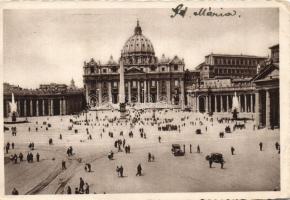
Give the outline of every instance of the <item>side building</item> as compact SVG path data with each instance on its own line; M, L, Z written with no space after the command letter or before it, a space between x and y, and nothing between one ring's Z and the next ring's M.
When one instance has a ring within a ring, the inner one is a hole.
M243 56L243 59L237 57L238 64L242 59L247 61L243 63L250 63L251 67L251 70L237 66L236 69L229 67L229 69L219 68L215 65L215 62L221 63L222 62L234 62L232 56L228 56L224 61L218 60L219 56L217 57L213 54L206 57L205 63L198 66L200 73L200 81L196 81L196 84L186 87L186 97L189 107L196 112L223 113L232 111L232 100L235 93L238 97L240 112L241 113L249 114L255 118L256 124L259 127L278 128L280 123L279 100L279 45L275 45L271 47L270 46L271 56L268 60L263 57L247 56ZM210 73L207 69L211 66ZM224 54L222 58L226 58Z
M264 62L264 61L268 59L265 57L261 57L249 55L240 55L220 54L210 54L206 56L205 57L205 61L198 66L196 69L200 71L200 78L202 79L219 78L247 78L255 76L257 72L257 65Z
M40 88L31 90L32 89L25 89L18 86L14 86L4 82L4 117L8 117L10 112L9 103L12 97L12 93L14 94L15 100L17 103L17 109L19 117L47 116L62 115L68 115L77 113L83 110L85 106L85 102L84 93L83 89L78 89L73 86L68 87L67 85L63 84L54 84L56 83L48 84L44 84L40 85Z

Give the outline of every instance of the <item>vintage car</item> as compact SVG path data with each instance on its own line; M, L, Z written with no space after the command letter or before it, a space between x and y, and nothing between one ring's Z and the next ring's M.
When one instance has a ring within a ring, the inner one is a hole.
M201 129L196 129L196 134L202 134Z
M181 150L181 146L178 144L172 144L172 149L171 150L174 156L184 156L185 152L184 154L184 151Z

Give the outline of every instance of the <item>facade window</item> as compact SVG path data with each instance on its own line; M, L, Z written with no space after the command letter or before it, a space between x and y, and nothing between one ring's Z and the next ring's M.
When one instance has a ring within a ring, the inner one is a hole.
M155 66L151 66L151 71L155 71L156 69L156 67Z
M174 85L177 86L179 85L179 81L177 80L175 80Z
M114 66L111 70L113 71L111 72L117 72L117 68L115 67Z
M117 87L117 82L115 80L113 83L113 87Z
M91 67L90 69L90 73L95 73L94 67Z
M165 68L163 66L161 70L164 71L165 71Z
M155 87L156 85L155 79L154 81L153 79L151 83L152 87Z
M178 65L174 65L174 70L177 71L178 69Z
M135 89L136 86L136 80L135 82L134 80L132 84Z
M103 69L103 73L107 73L107 69Z

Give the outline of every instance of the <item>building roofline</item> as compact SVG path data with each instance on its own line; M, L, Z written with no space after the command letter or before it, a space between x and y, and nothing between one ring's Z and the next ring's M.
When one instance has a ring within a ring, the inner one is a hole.
M277 44L276 44L272 46L269 47L269 49L272 49L276 47L279 47L279 43Z
M262 56L246 55L240 54L242 55L232 54L209 54L204 57L206 57L210 56L223 57L235 57L250 58L256 58L267 59L267 57Z

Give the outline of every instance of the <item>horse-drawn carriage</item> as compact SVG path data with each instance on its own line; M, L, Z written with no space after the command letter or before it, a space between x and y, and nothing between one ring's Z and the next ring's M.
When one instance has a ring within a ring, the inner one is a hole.
M178 144L172 144L172 146L171 150L174 156L184 156L185 152L181 150L181 146Z
M221 164L221 168L223 168L223 164L225 163L223 156L221 153L212 153L209 155L207 155L205 159L210 162L209 163L210 168L212 167L212 163L219 163Z

